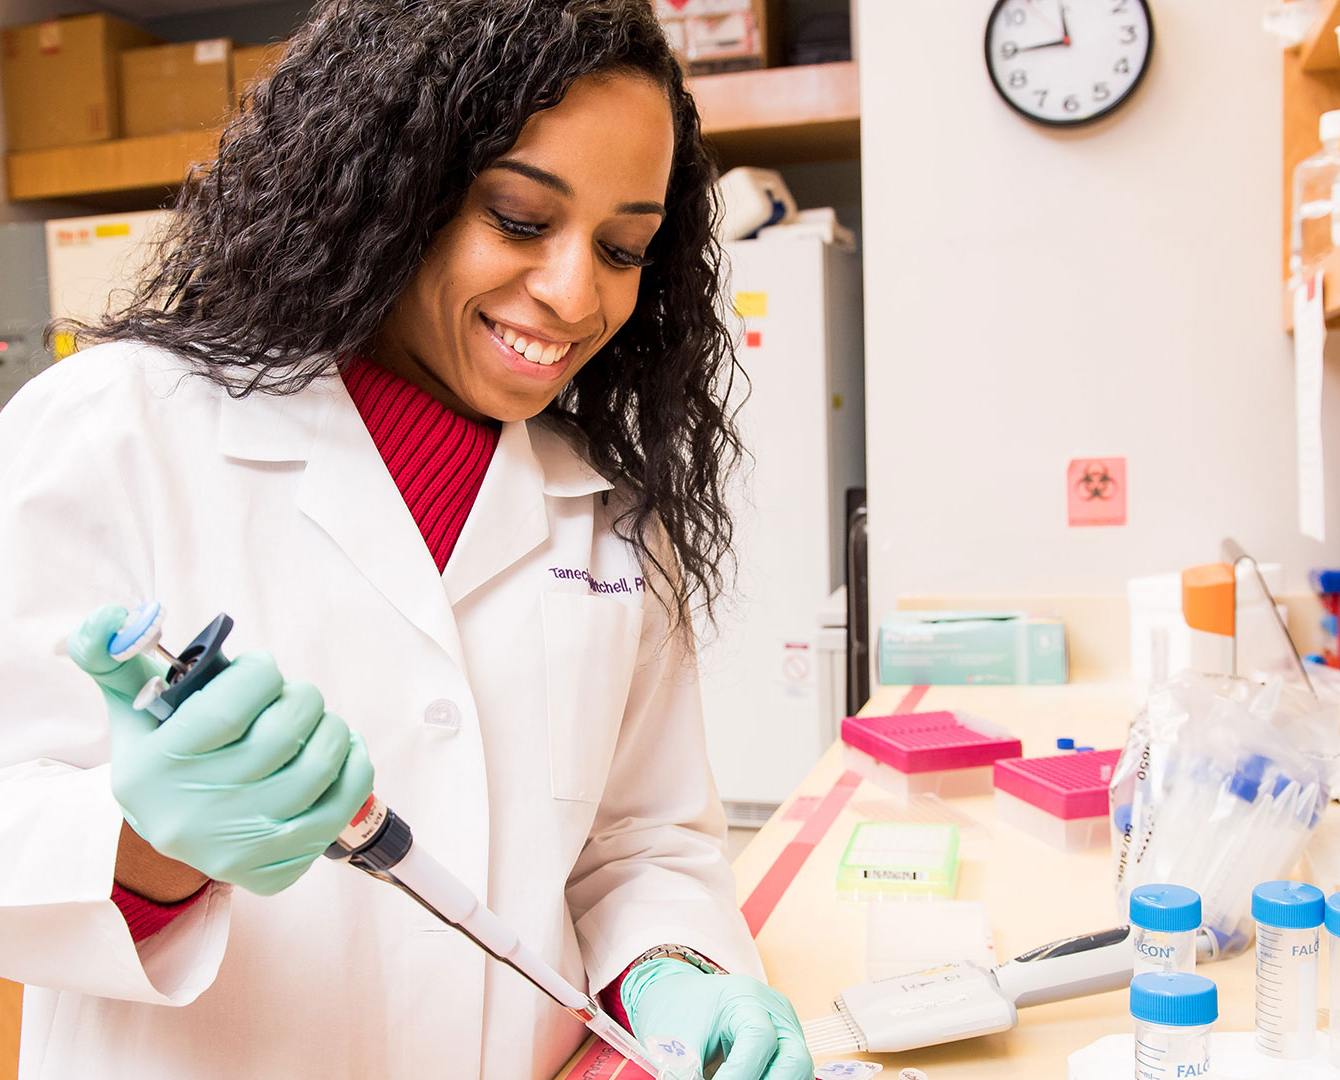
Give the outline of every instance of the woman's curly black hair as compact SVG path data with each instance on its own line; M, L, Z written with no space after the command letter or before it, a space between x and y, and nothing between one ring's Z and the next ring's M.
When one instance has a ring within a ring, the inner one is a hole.
M718 315L719 251L712 235L714 162L703 142L697 110L648 0L326 0L293 38L274 72L253 90L221 139L217 159L197 169L178 195L175 215L152 273L121 311L77 332L80 342L133 338L174 351L232 394L296 392L368 346L418 268L434 234L457 212L473 179L514 144L531 114L558 103L574 80L593 73L641 73L665 89L672 107L675 143L664 221L651 244L634 314L546 410L582 436L595 467L629 491L630 505L615 527L670 584L673 622L700 606L710 618L730 564L731 522L722 489L742 452L726 398L738 367L730 334ZM678 567L663 566L652 532L658 519L668 535Z

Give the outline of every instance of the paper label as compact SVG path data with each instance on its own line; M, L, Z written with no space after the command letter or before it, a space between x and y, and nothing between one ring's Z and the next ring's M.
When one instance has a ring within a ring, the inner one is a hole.
M764 292L735 292L734 297L734 305L736 313L742 317L749 318L757 318L766 317L768 294Z
M1121 457L1071 459L1067 469L1067 509L1069 526L1124 526L1127 521L1127 506L1126 459Z
M201 65L224 63L226 59L226 42L222 39L196 42L194 49L194 64Z
M1320 542L1325 541L1325 501L1321 421L1322 373L1325 332L1322 272L1295 287L1293 299L1294 315L1295 400L1296 414L1298 476L1299 531L1305 536Z

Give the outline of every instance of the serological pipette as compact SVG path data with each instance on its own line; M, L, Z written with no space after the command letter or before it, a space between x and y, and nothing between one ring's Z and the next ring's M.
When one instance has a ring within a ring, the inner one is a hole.
M577 988L520 941L519 936L430 854L414 843L410 825L373 794L325 853L401 890L441 921L455 928L493 957L514 970L624 1056L655 1078L660 1071L634 1037L607 1014L591 996ZM107 649L114 660L125 661L136 655L156 653L170 665L164 677L154 676L136 696L134 706L165 722L186 699L227 668L229 661L220 650L234 622L227 614L220 614L175 657L160 644L164 610L156 601L132 610Z

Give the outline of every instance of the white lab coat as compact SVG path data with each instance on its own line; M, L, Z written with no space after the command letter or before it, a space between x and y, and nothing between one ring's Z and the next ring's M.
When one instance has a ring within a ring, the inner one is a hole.
M159 599L166 607L165 645L181 647L221 610L237 621L225 651L269 648L287 677L309 679L368 742L379 794L411 824L416 838L570 980L598 990L644 949L665 941L689 945L731 969L762 976L721 850L725 822L708 770L691 652L667 625L631 549L611 531L618 493L545 423L508 423L447 569L441 576L341 381L327 378L296 395L230 398L157 349L115 343L84 351L34 380L0 414L0 977L25 982L21 1080L106 1080L549 1078L584 1038L584 1029L525 982L392 888L324 858L289 890L268 899L222 885L165 930L135 947L110 894L121 814L109 791L107 717L98 691L57 645L98 604Z

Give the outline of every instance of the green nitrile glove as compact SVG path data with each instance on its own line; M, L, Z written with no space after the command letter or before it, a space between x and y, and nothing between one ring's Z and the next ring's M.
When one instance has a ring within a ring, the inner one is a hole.
M814 1066L802 1034L801 1025L788 999L752 977L734 974L709 974L673 958L649 960L634 967L622 983L621 998L635 1035L640 1041L652 1035L675 1037L696 1050L705 1065L718 1058L725 1058L713 1080L813 1080Z
M248 651L188 699L161 726L151 714L134 709L131 702L145 682L160 671L143 655L119 663L110 657L107 647L128 613L121 606L106 606L94 612L68 640L70 656L101 686L110 716L112 791L132 828L159 853L187 864L216 880L233 883L261 895L272 895L296 881L354 817L371 792L373 772L363 741L338 717L325 711L321 694L309 683L284 681L269 653Z

